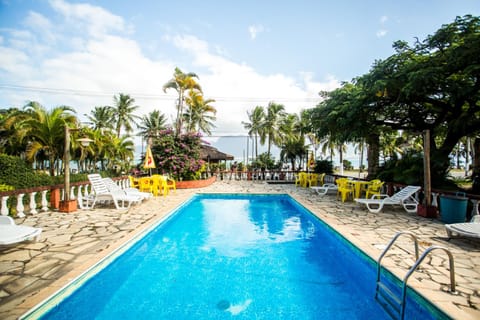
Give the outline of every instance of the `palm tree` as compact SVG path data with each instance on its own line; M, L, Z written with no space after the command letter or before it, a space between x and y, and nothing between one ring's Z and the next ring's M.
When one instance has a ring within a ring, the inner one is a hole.
M184 114L184 120L187 124L187 131L192 132L198 131L202 131L208 135L212 134L210 128L215 127L213 123L216 119L215 115L217 110L210 104L216 101L213 99L205 99L201 93L201 92L190 90L186 99L186 102L189 107L187 111Z
M121 129L124 127L127 134L133 130L133 124L137 125L136 124L135 120L140 118L132 113L140 107L133 105L136 100L127 95L121 93L117 96L114 96L114 108L113 106L115 121L116 119L116 128L117 137L120 137L121 133Z
M134 153L134 143L129 135L125 135L119 138L115 136L111 136L106 142L104 146L105 156L107 160L106 165L107 169L113 169L115 165L120 167L125 168L125 163L128 162L127 159L133 159Z
M106 170L106 162L108 161L107 156L108 158L107 150L112 140L117 139L116 135L113 130L108 130L104 132L97 130L93 130L91 138L96 142L88 146L91 148L92 159L91 164L96 172L95 164L100 163L100 168L102 171Z
M258 158L258 138L260 134L265 115L264 107L260 106L256 106L251 113L247 111L247 114L250 122L242 122L244 128L248 130L248 134L250 137L254 136L255 150L255 158Z
M283 105L270 102L267 108L267 112L264 121L261 126L262 127L261 132L260 141L263 145L267 139L268 143L267 153L270 157L271 151L271 145L273 144L278 146L281 142L281 130L280 130L283 119L286 115L284 110L286 109Z
M322 145L321 150L322 154L327 155L329 156L330 162L333 162L333 156L335 156L335 154L336 142L330 137L332 136L327 136L322 139L321 138L320 144Z
M305 145L305 141L304 136L300 135L292 135L290 138L284 141L281 148L280 157L281 161L290 161L292 170L294 170L300 166L296 166L296 160L299 159L299 163L301 164L303 160L303 157L307 155L308 150Z
M165 115L158 110L154 110L148 114L142 117L138 126L139 131L138 135L146 139L159 136L160 132L167 129L166 123L166 119Z
M27 139L24 139L26 133L20 129L18 124L19 120L18 115L21 114L21 111L15 108L9 109L0 109L0 153L5 153L10 155L14 155L21 156L25 152L28 141Z
M354 143L355 148L354 151L355 153L359 152L359 174L363 172L363 168L364 164L363 163L365 147L365 140L366 139L362 138L355 144Z
M75 157L77 160L77 166L80 172L87 172L92 161L94 156L94 147L96 144L97 138L96 140L95 132L100 132L100 135L104 133L100 130L96 130L86 127L81 129L81 131L75 131L70 134L74 137L71 138L72 149L75 153ZM80 142L78 142L78 138L86 138L93 139L94 143L91 143L87 146L82 146Z
M48 156L50 171L51 176L55 175L56 162L63 155L63 151L65 135L65 126L76 126L78 121L74 114L75 112L72 108L65 106L60 106L48 111L40 104L32 101L27 104L22 111L14 114L8 121L9 123L16 122L20 133L23 139L28 139L28 145L26 151L26 159L31 162L35 161L37 155L42 153Z
M127 160L133 159L134 155L134 143L130 136L123 136L122 137L113 141L113 147L115 151L114 160L113 165L119 165L123 169L128 170L130 162Z
M172 89L176 90L178 94L177 107L177 113L175 129L176 136L180 134L182 129L183 113L183 106L185 99L185 95L188 90L196 90L202 92L200 85L196 82L195 78L199 77L194 73L183 73L177 66L174 73L173 78L168 81L163 87L163 91L166 92L167 89Z
M112 121L115 114L115 110L109 106L96 106L92 111L91 109L90 115L86 114L85 115L91 123L94 130L99 130L103 132L106 129L114 130L114 125Z

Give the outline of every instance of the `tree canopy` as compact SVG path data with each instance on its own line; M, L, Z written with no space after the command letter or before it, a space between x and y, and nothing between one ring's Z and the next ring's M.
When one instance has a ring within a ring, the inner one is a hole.
M434 167L437 173L444 174L449 167L449 155L458 141L465 136L477 136L480 132L480 18L468 15L463 17L457 17L454 22L442 26L439 30L422 41L417 40L412 46L403 41L394 42L395 53L386 59L376 61L368 73L343 84L339 89L323 94L326 99L312 111L312 122L319 136L331 135L341 142L354 142L364 137L369 145L369 173L374 173L378 164L378 153L370 149L378 149L380 136L393 130L400 130L419 135L425 130L429 129L432 135L431 153L435 162Z

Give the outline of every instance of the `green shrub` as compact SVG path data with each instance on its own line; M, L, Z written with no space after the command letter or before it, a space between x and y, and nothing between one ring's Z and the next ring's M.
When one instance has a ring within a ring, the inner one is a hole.
M194 133L188 133L177 136L174 134L172 130L166 130L161 133L159 137L155 138L151 149L156 165L155 171L160 173L169 175L176 180L192 180L201 178L199 172L204 163L200 158L201 142L201 138L200 134Z
M12 186L4 184L0 184L0 192L5 191L10 191L16 189Z
M343 162L343 164L344 170L350 171L355 169L354 168L352 162L348 160L344 159Z
M4 184L12 186L16 189L22 189L35 187L52 185L53 179L45 173L33 170L25 161L18 157L1 154L0 157L0 178L0 184Z
M332 161L326 160L316 160L315 166L314 168L314 172L317 173L333 174L333 165Z
M385 164L379 168L379 172L375 178L385 181L405 184L423 186L424 184L424 170L423 155L424 154L412 151L403 155L401 159L394 158L385 162ZM447 179L447 175L438 168L442 168L437 164L433 158L431 164L431 179L432 187L443 189L456 189L456 185Z

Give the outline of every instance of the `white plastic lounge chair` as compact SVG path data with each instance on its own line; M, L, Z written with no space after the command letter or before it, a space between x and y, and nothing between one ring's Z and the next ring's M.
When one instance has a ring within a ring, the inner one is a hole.
M317 193L317 194L322 196L327 194L330 191L335 191L335 193L338 189L338 186L334 184L330 183L326 183L321 186L315 186L309 187L313 190Z
M422 188L418 186L407 186L402 189L393 195L389 196L384 194L377 195L373 195L372 198L366 199L355 199L356 202L365 204L370 212L374 213L378 213L383 209L384 205L402 205L407 212L412 213L417 212L418 201L412 196Z
M141 202L141 197L139 196L128 195L124 192L110 191L107 187L101 176L98 174L89 174L88 178L92 186L93 194L90 198L93 198L93 202L91 208L93 209L95 205L98 201L112 201L117 209L128 209L132 203L137 202Z
M103 180L109 191L114 192L120 192L118 193L124 192L126 195L139 197L143 200L151 198L154 194L147 192L142 192L135 188L122 188L115 183L111 178L103 178Z
M476 238L480 238L480 215L477 214L472 218L470 222L460 223L446 224L445 226L448 238L450 239L454 236L459 236Z
M20 225L16 225L14 221L11 217L7 216L0 216L0 245L7 245L21 242L29 240L38 240L43 229L28 226Z

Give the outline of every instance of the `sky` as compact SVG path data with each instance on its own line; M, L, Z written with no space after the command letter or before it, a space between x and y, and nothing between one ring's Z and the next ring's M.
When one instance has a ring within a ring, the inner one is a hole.
M0 108L22 107L29 101L37 101L47 108L63 105L73 106L81 120L96 106L113 105L113 97L120 93L129 94L140 107L136 115L143 116L156 109L165 114L171 124L175 116L175 90L163 92L162 86L172 79L175 67L197 74L205 97L216 100L217 118L213 132L214 137L246 134L241 121L248 121L247 112L259 105L266 107L270 101L283 104L288 113L298 113L303 109L311 108L321 101L318 92L336 89L342 83L368 72L375 61L393 55L392 44L399 39L412 44L417 38L423 40L442 26L465 14L480 15L480 2L476 0L429 0L337 1L311 0L175 1L134 1L0 0Z

